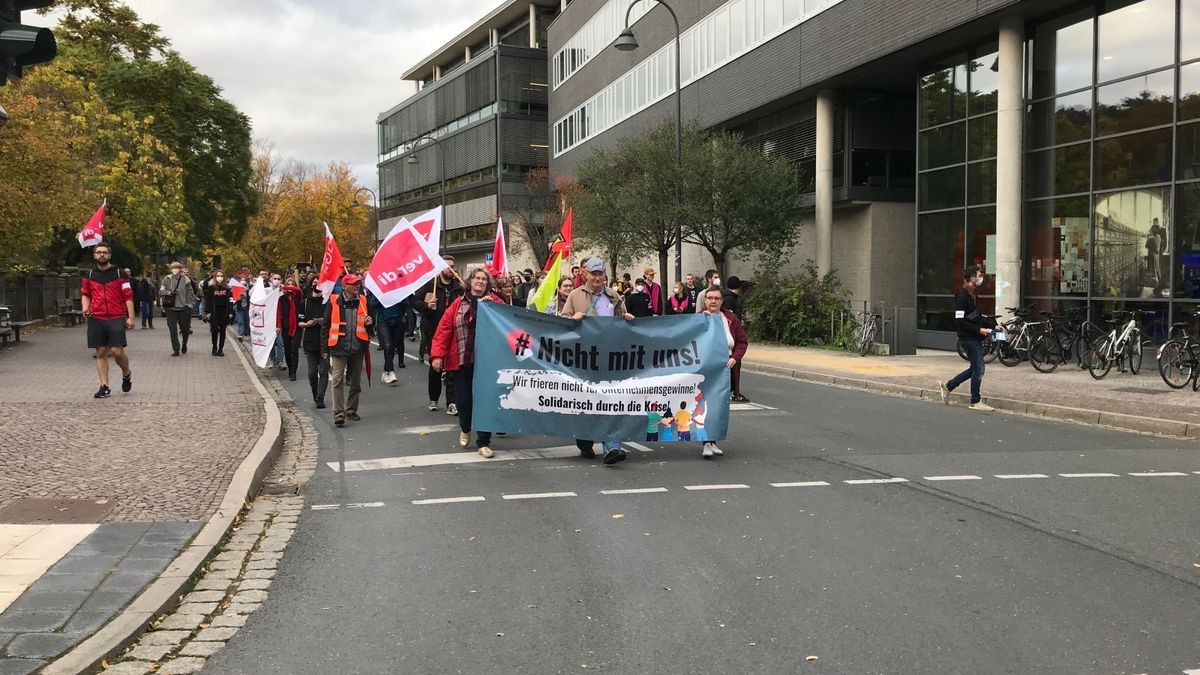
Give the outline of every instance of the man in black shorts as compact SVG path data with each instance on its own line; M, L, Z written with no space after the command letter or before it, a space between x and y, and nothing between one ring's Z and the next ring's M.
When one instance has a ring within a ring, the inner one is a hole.
M105 243L100 243L93 248L94 267L83 278L81 284L82 311L87 318L87 335L88 347L96 349L95 363L100 382L95 398L108 397L111 393L108 383L108 358L110 351L123 374L121 387L123 392L129 392L132 387L131 374L128 358L124 351L126 344L126 330L134 327L133 293L130 279L126 277L111 262L112 249Z

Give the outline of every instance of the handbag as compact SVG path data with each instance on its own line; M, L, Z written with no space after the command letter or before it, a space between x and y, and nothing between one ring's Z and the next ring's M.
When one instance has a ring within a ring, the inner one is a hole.
M175 295L178 288L179 282L177 279L176 288L172 290L171 294L165 296L161 296L161 305L163 309L173 309L175 306Z

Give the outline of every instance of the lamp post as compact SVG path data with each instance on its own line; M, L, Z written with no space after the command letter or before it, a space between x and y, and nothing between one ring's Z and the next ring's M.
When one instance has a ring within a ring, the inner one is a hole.
M416 140L413 144L413 151L405 162L410 165L418 165L420 162L415 152L425 140L434 143L439 155L441 196L442 216L441 220L443 234L447 228L447 223L448 217L446 211L446 188L445 159L444 150L437 138L427 135Z
M675 230L675 264L676 282L682 282L682 235L678 209L680 198L678 188L678 174L681 163L681 143L682 123L681 100L681 36L679 23L676 13L664 0L658 0L658 4L666 9L673 19L675 30L675 99L676 106L675 127L675 160L677 172L675 186L675 195L677 208ZM622 51L636 50L639 45L630 27L630 17L633 7L643 0L632 0L627 8L624 29L615 41L615 47ZM666 285L664 280L663 288L665 292Z
M376 221L375 225L377 229L376 236L378 242L379 210L379 204L378 199L374 191L364 186L356 189L354 193L354 197L350 205L352 207L364 206L364 204L358 201L358 194L363 191L367 192L371 195L376 217Z

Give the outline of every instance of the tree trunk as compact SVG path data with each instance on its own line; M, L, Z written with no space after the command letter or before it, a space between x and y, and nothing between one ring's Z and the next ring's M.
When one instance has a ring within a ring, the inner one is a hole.
M668 312L668 274L667 249L661 247L658 252L659 254L659 273L662 280L660 284L660 311L665 316Z
M714 267L717 271L720 278L725 279L726 277L725 271L726 259L726 252L723 251L719 252L709 250L714 263Z

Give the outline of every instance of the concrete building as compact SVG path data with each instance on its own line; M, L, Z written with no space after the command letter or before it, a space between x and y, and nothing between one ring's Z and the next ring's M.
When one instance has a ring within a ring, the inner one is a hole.
M792 260L814 259L821 269L837 269L856 300L917 307L919 346L953 345L953 296L965 264L985 264L989 277L982 291L988 308L1034 303L1044 311L1086 306L1095 318L1114 309L1150 309L1146 333L1156 337L1200 302L1200 2L1192 0L1020 0L673 0L681 29L682 115L707 127L736 130L768 154L788 157L802 170L797 196L803 236ZM632 28L640 47L627 53L614 48L630 0L576 0L549 26L551 171L567 175L595 147L605 147L674 115L674 27L667 9L647 0L635 2ZM712 264L697 250L684 250L684 270L701 271ZM747 278L753 270L735 263L733 272Z
M402 74L403 79L414 82L417 92L377 118L380 213L379 238L383 237L401 217L420 214L445 202L446 212L443 249L458 256L461 267L481 262L492 249L497 217L503 216L510 225L539 211L530 204L538 199L526 188L526 176L534 169L548 166L547 75L546 28L559 12L559 0L509 0Z

